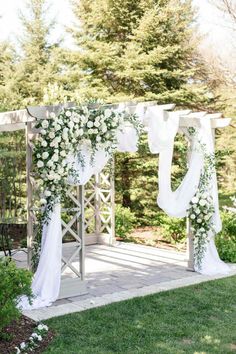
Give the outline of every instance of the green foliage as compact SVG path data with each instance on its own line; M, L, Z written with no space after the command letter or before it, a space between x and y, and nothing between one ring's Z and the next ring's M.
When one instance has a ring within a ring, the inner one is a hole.
M186 239L186 219L184 218L171 218L164 214L162 214L161 219L161 230L162 236L166 241L170 243L175 244L182 242Z
M190 1L172 0L165 1L151 0L124 0L114 1L100 0L96 1L86 0L73 0L74 12L78 25L71 30L79 50L71 59L71 78L77 77L76 85L79 85L81 95L85 97L94 97L112 101L118 101L135 99L142 100L156 100L160 103L173 101L180 104L202 107L203 104L210 104L214 99L209 95L209 91L201 82L198 76L196 81L196 75L199 60L195 53L196 43L192 43L192 34L194 30L192 24L194 16Z
M117 205L116 207L115 222L115 228L116 236L126 239L135 226L137 226L137 220L135 216L131 211L129 208L122 207L121 205Z
M17 307L19 296L26 295L30 300L32 297L31 288L31 284L32 276L30 272L26 270L17 268L15 263L6 258L2 258L4 259L0 259L0 318L0 337L4 335L3 331L5 327L15 319L19 318L20 312Z
M230 262L236 263L236 214L232 212L225 211L221 213L223 227L221 232L217 235L215 240L219 255L222 260Z

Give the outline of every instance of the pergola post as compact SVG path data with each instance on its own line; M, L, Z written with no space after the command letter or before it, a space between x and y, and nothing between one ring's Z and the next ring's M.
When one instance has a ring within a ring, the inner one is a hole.
M32 270L33 243L34 239L34 222L33 209L32 211L33 205L33 176L31 175L32 167L32 156L33 158L32 139L33 135L32 128L32 122L27 122L25 131L26 137L26 174L27 196L27 247L28 251L27 254L27 258L28 270Z

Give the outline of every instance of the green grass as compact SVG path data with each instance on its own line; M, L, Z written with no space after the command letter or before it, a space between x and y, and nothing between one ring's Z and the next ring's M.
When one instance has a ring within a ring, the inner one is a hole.
M185 353L198 354L208 353L221 354L236 353L236 276L232 277L144 297L134 299L82 312L51 319L45 322L56 332L56 337L45 353L64 354L110 354L114 353L125 354L134 354L138 353L147 354L164 354L168 353L175 354Z

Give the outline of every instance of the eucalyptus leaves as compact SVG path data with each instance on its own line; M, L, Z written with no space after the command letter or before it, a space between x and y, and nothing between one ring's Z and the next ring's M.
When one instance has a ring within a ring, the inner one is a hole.
M73 164L73 159L67 158L70 156L77 156L83 167L83 157L80 153L81 146L84 146L91 151L91 164L93 164L93 159L95 152L101 149L105 150L107 154L111 156L117 145L117 131L122 128L125 124L131 124L139 133L142 128L137 116L110 109L104 106L89 109L85 104L77 107L62 110L58 115L51 113L49 119L39 120L35 127L40 130L39 137L35 146L35 163L37 167L37 172L42 182L43 195L40 202L45 208L43 222L47 221L51 210L56 201L64 198L66 194L68 182L68 176L73 176L79 181L79 176Z

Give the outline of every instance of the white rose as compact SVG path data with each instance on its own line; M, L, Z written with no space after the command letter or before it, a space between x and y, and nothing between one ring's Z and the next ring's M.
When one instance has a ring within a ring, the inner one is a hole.
M44 165L43 161L39 160L37 163L37 167L40 168L42 168Z
M46 190L45 193L44 193L46 197L47 197L51 196L51 192L48 190Z
M199 201L199 203L201 206L205 206L207 204L206 200L202 199Z
M48 128L49 124L47 120L43 120L42 123L42 127L44 128Z
M42 157L44 160L48 158L49 157L49 153L48 152L44 152L42 155Z
M46 199L42 198L40 200L40 204L43 205L45 205L47 203Z
M199 199L197 197L193 197L192 200L191 200L193 204L194 204L198 203Z
M89 121L87 124L88 129L89 128L92 128L93 126L93 122Z
M61 156L65 157L66 155L66 151L64 150L63 149L60 153Z
M47 163L48 168L49 167L52 167L53 165L52 159L51 161L50 159Z
M47 145L48 145L46 140L43 140L41 144L43 147L47 147Z
M58 160L58 155L56 154L55 153L52 157L52 161L57 162Z
M109 118L110 117L112 112L110 111L112 110L106 109L105 108L104 114L105 118Z
M100 125L99 121L95 121L94 126L98 128Z
M49 134L49 136L52 140L55 136L55 133L51 131Z
M71 117L72 113L70 111L66 111L65 115L68 117Z

